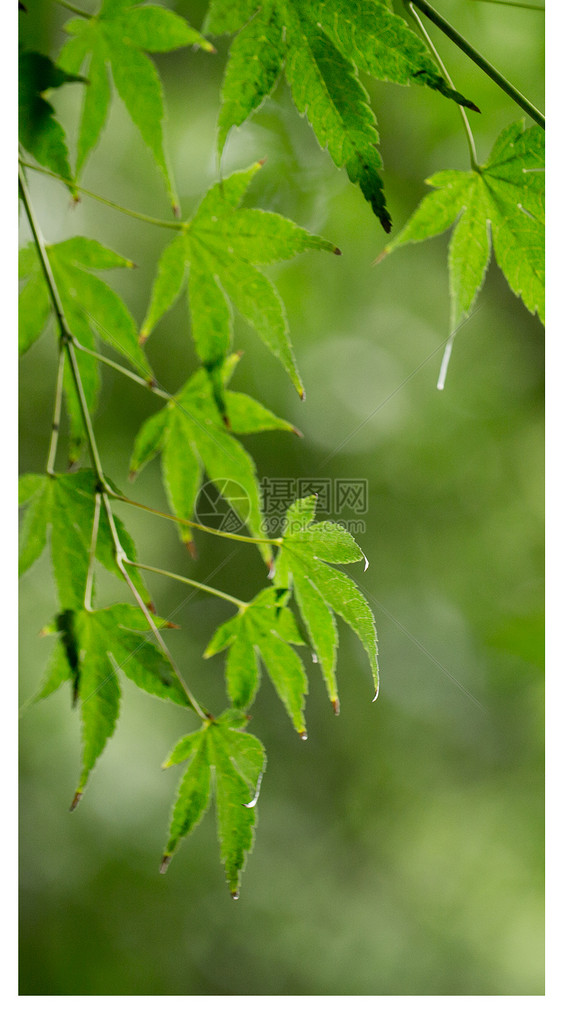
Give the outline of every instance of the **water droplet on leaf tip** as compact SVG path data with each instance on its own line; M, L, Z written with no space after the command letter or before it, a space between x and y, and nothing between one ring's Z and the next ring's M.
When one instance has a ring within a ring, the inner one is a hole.
M231 891L231 896L234 901L240 900L239 899L239 891L237 890L233 890L235 891Z
M308 737L307 733L304 729L303 731L299 732L299 736L302 741L307 741Z

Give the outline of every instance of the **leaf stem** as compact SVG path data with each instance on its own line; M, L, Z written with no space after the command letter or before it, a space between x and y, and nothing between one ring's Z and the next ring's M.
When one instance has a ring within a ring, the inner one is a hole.
M123 206L89 190L77 184L72 180L67 179L61 175L42 167L37 166L20 159L20 165L26 168L57 180L87 196L115 210L149 224L155 225L163 228L167 228L181 231L185 224L180 221L170 221L164 220L135 211L128 209Z
M430 20L508 95L529 116L545 130L545 116L528 100L494 67L469 43L425 0L410 0L414 5Z
M138 508L178 524L193 528L209 534L236 541L252 544L261 544L272 545L280 547L283 542L282 538L273 539L245 536L219 530L190 520L179 518L171 514L156 509L135 501L123 495L112 492L114 498L127 504Z
M127 557L121 545L115 523L108 494L104 492L101 496L110 528L116 552L116 563L130 590L142 611L159 646L167 658L183 690L190 706L202 720L206 720L208 716L191 692L181 673L175 663L150 612L126 569L126 564L135 565Z
M409 6L412 17L414 18L429 48L433 54L439 66L444 77L447 81L450 87L454 89L454 84L448 72L423 23L414 6L413 2L409 2ZM468 119L467 114L463 106L458 105L458 109L462 120L469 147L471 166L475 172L478 168L478 161L474 139Z
M79 16L83 17L87 19L91 19L92 15L82 10L66 0L55 0L59 5L67 9L73 13Z
M55 464L60 428L64 371L65 357L64 346L61 340L59 348L59 355L53 414L51 430L51 435L46 470L47 474L53 475L55 470Z
M157 386L149 380L144 378L106 356L96 350L90 349L82 345L77 339L73 337L72 342L76 349L91 356L97 360L129 378L131 380L149 390L163 399L168 400L173 400L170 394Z
M194 587L202 591L225 600L237 606L237 608L247 608L248 603L215 588L201 583L193 579L156 567L125 559L123 562L131 566L154 573L156 573L171 579L176 580Z

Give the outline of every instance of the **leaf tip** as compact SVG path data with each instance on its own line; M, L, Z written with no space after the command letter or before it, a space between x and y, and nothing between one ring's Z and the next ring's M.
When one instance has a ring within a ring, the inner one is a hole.
M131 470L128 475L128 480L129 482L133 482L136 478L137 474L138 474L136 470Z
M379 694L379 686L377 683L375 695L373 699L372 698L372 703L374 703L377 701Z
M178 221L180 218L181 214L181 210L179 204L175 200L172 204L172 211L174 216Z
M259 160L258 159L257 166L260 168L264 166L267 160L265 157Z
M191 538L184 539L184 543L190 555L193 560L197 560L198 557L197 550L195 543Z
M308 737L307 731L304 729L300 731L299 732L299 736L300 738L303 742L307 741Z
M161 861L159 870L160 874L165 874L166 872L172 857L171 854L164 854Z
M238 889L234 889L230 891L231 895L231 898L235 901L239 900L240 894L240 893Z
M340 702L338 697L336 697L331 699L331 702L334 714L336 717L339 716L340 712Z
M293 426L291 426L291 432L295 435L300 438L303 438L303 434L297 427Z
M303 387L299 386L297 390L300 398L303 403L306 399L306 393Z
M338 256L342 256L342 252L340 248L336 246L333 249L333 253Z
M387 247L386 246L376 258L373 263L374 266L376 266L380 263L385 259L389 252L389 248Z
M77 791L75 794L69 809L70 809L70 813L74 811L78 805L83 795L82 791Z
M141 331L138 337L138 341L140 346L143 346L146 342L149 336L148 333L149 332Z

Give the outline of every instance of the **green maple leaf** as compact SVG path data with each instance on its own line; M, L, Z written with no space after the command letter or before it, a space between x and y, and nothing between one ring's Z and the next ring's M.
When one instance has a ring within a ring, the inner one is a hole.
M130 464L131 479L157 454L161 452L163 478L169 502L175 516L187 521L191 520L204 471L230 505L232 526L236 532L245 522L254 537L264 538L264 530L256 472L252 459L227 429L215 402L212 384L207 372L201 369L190 378L165 408L146 420L136 438ZM274 415L250 397L233 392L226 392L225 402L232 430L247 433L274 428L294 431L294 427ZM179 524L180 537L188 545L192 543L191 529L186 525ZM260 548L267 563L272 563L269 547L265 545ZM224 378L237 357L231 357L223 371ZM228 530L228 517L223 521Z
M122 267L133 268L134 263L90 238L76 237L46 248L48 256L70 330L82 345L91 350L95 349L97 336L128 360L147 381L152 377L151 367L137 339L137 326L127 307L115 291L92 272ZM19 352L24 354L42 334L53 313L52 305L42 269L34 245L30 244L20 251L20 276L25 282L19 296ZM71 439L70 460L77 460L85 435L81 410L71 375L66 366L65 391L70 419ZM100 383L98 362L91 356L77 349L83 388L90 412L95 410Z
M234 707L244 710L250 707L258 689L259 677L258 654L261 659L284 706L296 730L302 738L307 738L304 714L305 695L307 691L307 678L301 660L290 644L304 644L292 613L284 604L286 594L277 589L270 588L261 592L232 618L218 628L206 649L204 657L207 658L227 648L226 678L229 697Z
M382 160L376 148L379 136L367 93L358 77L358 70L364 70L373 77L405 85L411 83L424 84L473 109L474 105L447 85L420 38L381 0L351 0L343 7L339 0L264 0L260 3L243 0L212 0L205 27L211 34L238 33L232 44L222 89L218 129L218 150L221 154L230 129L243 123L271 93L283 71L298 111L308 119L322 148L327 148L336 166L345 167L351 182L357 183L387 233L392 228L380 175Z
M45 97L45 93L51 89L60 87L66 83L83 82L84 78L67 72L58 67L45 55L28 51L19 54L19 142L39 163L68 180L72 178L64 129L54 115L54 109Z
M314 522L316 496L312 495L296 501L287 512L282 546L275 561L275 585L279 588L293 589L295 597L315 654L320 664L328 692L335 712L340 711L335 671L338 641L334 612L342 617L358 635L368 655L374 680L376 695L378 691L377 643L373 616L365 599L353 580L344 573L327 564L344 564L366 559L351 534L340 525L330 522Z
M76 176L80 173L90 152L96 145L106 120L111 96L109 68L117 91L146 144L151 151L164 179L174 210L178 209L178 201L164 148L163 130L164 106L161 82L154 64L145 52L166 52L187 46L195 45L212 52L214 48L180 16L159 6L134 4L129 0L104 0L97 15L87 19L75 18L66 23L65 30L72 37L64 46L59 59L60 65L70 72L78 73L85 63L88 82L82 112L78 142Z
M255 209L242 209L238 206L261 163L256 163L248 169L234 173L212 187L204 197L193 218L165 250L161 256L148 310L141 329L141 341L146 339L162 316L174 304L182 289L189 264L188 295L193 337L199 358L209 370L219 370L231 344L231 302L235 306L285 368L302 398L304 393L290 341L284 308L275 286L256 266L286 259L308 249L320 249L339 254L338 248L323 238L313 235L280 215Z
M80 701L82 730L82 768L72 808L79 802L93 768L115 728L119 713L120 693L119 676L124 675L147 693L183 706L188 706L187 698L168 660L159 648L143 635L150 627L141 609L125 604L118 604L98 611L66 610L58 615L46 633L58 633L58 641L47 667L46 677L36 696L36 700L46 698L65 682L70 681L73 687L73 701ZM166 621L155 617L157 627L167 626Z
M169 836L161 867L163 872L183 839L197 826L209 807L212 794L215 799L219 844L228 886L234 898L238 898L241 876L247 854L251 851L257 819L256 800L266 762L264 747L257 738L241 730L247 720L240 712L228 711L207 724L199 731L189 734L177 743L165 763L165 767L188 760L188 767L181 781L172 813Z
M426 181L436 189L424 198L404 228L386 248L384 254L406 243L422 241L455 226L449 246L449 283L451 302L451 331L455 330L471 311L486 274L493 242L495 258L513 292L521 298L527 308L544 322L545 252L544 229L544 167L545 163L544 132L538 125L525 129L523 120L506 127L500 135L486 164L469 172L447 171L436 174Z
M96 474L91 470L81 470L73 473L57 475L25 474L19 479L19 503L26 508L20 536L19 574L24 574L43 553L49 534L52 565L61 610L82 608L86 591L95 507L95 498L98 485ZM96 549L96 559L115 576L124 579L115 559L115 548L106 514L102 508L99 515ZM134 543L118 517L113 518L121 545L129 560L137 560ZM140 575L132 568L131 579L145 603L150 604L150 596Z

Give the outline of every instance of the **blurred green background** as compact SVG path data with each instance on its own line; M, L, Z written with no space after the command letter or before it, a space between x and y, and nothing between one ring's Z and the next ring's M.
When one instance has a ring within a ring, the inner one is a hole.
M543 329L513 295L492 262L476 312L458 334L444 393L435 387L448 324L446 237L400 251L374 266L386 238L361 196L333 166L281 86L253 120L229 139L225 172L268 158L250 193L250 203L282 213L339 244L342 258L312 253L271 271L285 301L308 399L301 405L282 369L238 318L234 347L246 350L232 385L259 398L304 431L304 440L281 432L246 439L261 476L368 479L369 507L362 543L371 567L349 569L373 604L380 641L381 694L375 705L364 650L342 625L338 671L342 708L335 720L316 667L309 665L308 742L299 741L267 681L256 700L250 729L264 741L268 754L255 848L243 877L241 899L234 905L224 884L212 812L184 845L164 878L157 871L179 770L159 768L170 747L187 729L181 712L125 686L122 716L78 811L68 814L79 766L79 720L64 691L24 712L20 721L21 825L20 993L39 995L330 995L541 994L543 982ZM466 142L455 106L428 90L369 83L380 127L388 203L398 230L425 193L424 178L442 168L469 168ZM218 174L213 144L227 40L220 39L216 56L188 50L156 58L166 86L168 147L186 217ZM63 186L30 172L32 195L48 242L84 233L134 259L139 269L105 276L123 295L139 323L146 308L157 258L169 236L86 198L74 209ZM543 15L472 0L440 0L439 9L538 106L543 106ZM238 597L252 597L266 582L259 554L209 537L198 538L199 559L191 562L169 523L122 508L142 560L212 583ZM168 217L164 185L118 98L105 133L84 174L84 186L147 214ZM227 606L157 578L150 584L160 613L182 625L167 641L196 693L211 709L224 707L223 660L200 658L213 629L231 614ZM56 362L52 327L21 361L21 471L43 471L46 462ZM130 449L139 425L155 408L153 396L107 371L95 426L103 460L114 483L126 487ZM21 581L21 701L34 693L52 644L37 633L57 607L46 554ZM455 82L483 111L470 116L482 162L500 131L523 114L435 29L429 29ZM160 384L173 392L196 366L183 300L158 326L147 348ZM21 45L57 55L67 13L55 3L28 0L20 21ZM79 111L80 87L72 84L51 95L58 115L72 138ZM165 507L157 460L131 487L134 498ZM179 2L166 4L201 26L206 4ZM122 590L108 578L100 586L101 605L122 599Z

